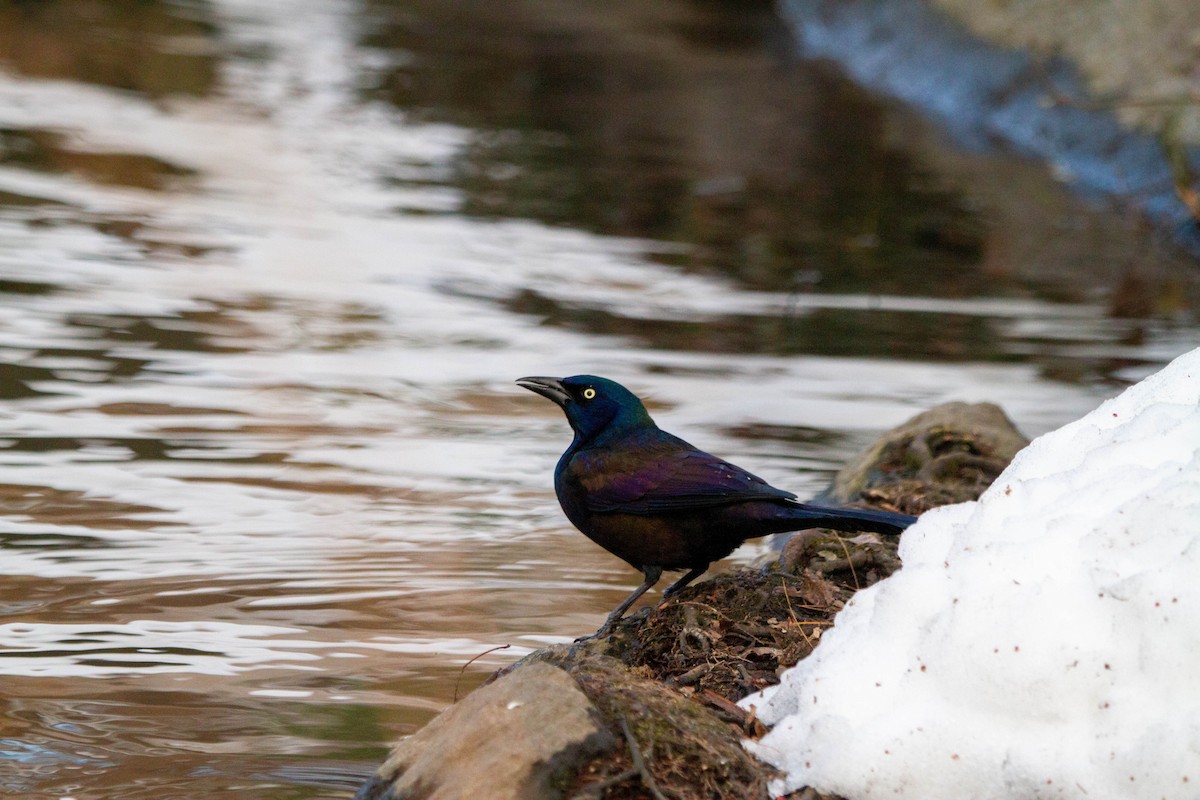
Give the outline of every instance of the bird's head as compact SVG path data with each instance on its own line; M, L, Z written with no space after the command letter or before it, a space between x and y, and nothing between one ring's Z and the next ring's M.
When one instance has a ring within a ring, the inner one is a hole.
M587 441L604 432L614 432L654 424L640 399L623 386L611 380L591 375L577 375L564 378L527 377L516 380L517 384L549 399L562 408L572 428L581 440Z

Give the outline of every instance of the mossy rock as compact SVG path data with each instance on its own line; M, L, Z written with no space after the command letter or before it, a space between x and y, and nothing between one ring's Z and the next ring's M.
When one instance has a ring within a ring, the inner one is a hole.
M547 648L530 657L534 663L549 663L570 673L599 713L600 724L606 727L619 746L584 763L565 790L565 797L600 797L617 800L662 796L688 800L704 798L760 799L766 796L768 781L777 775L772 768L749 755L741 743L748 733L742 722L750 719L733 704L723 711L704 704L642 670L631 669L616 659L597 652L605 647L573 645Z
M860 505L918 515L935 507L977 499L1028 442L1002 410L994 404L950 402L926 411L878 437L878 441L840 471L821 501L841 505ZM790 535L783 546L778 568L787 573L827 576L836 585L863 589L899 569L898 537L870 533L849 537L830 530L812 529Z
M839 472L825 498L840 504L858 503L918 515L934 507L977 499L1028 441L998 406L988 403L972 404L952 401L926 411L884 434L869 448Z

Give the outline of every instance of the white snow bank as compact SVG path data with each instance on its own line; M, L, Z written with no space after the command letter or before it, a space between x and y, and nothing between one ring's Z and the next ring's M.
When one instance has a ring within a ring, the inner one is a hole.
M787 773L771 790L780 793L806 785L852 798L954 798L1200 798L1200 349L1190 352L1075 423L1040 437L1024 450L979 501L928 512L901 539L902 570L854 597L812 656L785 674L781 685L745 699L774 730L749 748Z

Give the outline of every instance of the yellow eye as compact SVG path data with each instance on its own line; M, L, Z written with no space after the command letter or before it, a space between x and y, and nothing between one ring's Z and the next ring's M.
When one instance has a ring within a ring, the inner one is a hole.
M584 390L582 394L585 399L590 400L596 396L596 392L593 388L589 387Z

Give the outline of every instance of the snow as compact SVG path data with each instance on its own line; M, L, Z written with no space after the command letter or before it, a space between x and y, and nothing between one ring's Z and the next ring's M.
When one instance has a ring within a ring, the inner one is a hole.
M928 511L901 539L902 570L853 597L813 655L784 674L781 685L745 699L774 730L748 748L786 773L771 789L778 794L808 785L851 798L975 798L1200 798L1200 353L1197 348L1077 421L1039 438L1022 451L979 501Z

